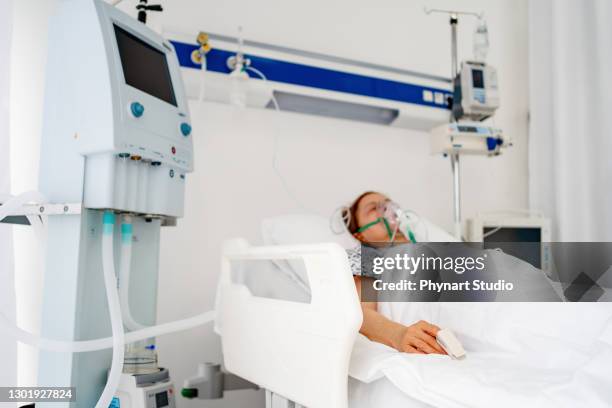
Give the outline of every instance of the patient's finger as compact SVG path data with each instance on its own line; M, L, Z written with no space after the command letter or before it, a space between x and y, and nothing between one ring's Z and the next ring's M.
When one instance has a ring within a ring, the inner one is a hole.
M435 337L440 330L441 329L437 326L432 324L425 321L421 321L419 322L423 330L428 333Z
M413 346L417 347L420 350L428 354L435 354L438 352L426 342L418 338L413 339Z
M404 352L408 353L417 354L425 354L425 353L412 346L408 344L404 344L402 348Z
M425 332L422 332L418 334L418 338L424 341L431 347L435 349L435 353L440 354L446 354L446 353L443 348L439 345L435 338L429 334Z

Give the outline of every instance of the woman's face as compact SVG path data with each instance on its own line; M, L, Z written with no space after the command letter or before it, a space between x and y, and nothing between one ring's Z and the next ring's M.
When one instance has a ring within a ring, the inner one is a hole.
M381 215L378 211L381 205L390 200L382 194L372 193L362 197L358 205L356 212L356 220L359 228L376 221ZM363 231L354 234L356 238L363 242L371 243L382 242L388 242L390 238L383 222L379 222Z

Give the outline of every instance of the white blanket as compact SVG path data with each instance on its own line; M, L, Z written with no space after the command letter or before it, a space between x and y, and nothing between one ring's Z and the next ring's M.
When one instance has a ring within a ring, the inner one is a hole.
M468 351L466 360L456 361L446 356L434 355L417 355L402 353L359 336L354 348L349 373L355 379L368 383L385 377L410 398L438 407L549 407L553 408L587 406L591 408L612 406L612 303L389 303L378 305L381 312L392 319L409 325L421 319L452 329Z

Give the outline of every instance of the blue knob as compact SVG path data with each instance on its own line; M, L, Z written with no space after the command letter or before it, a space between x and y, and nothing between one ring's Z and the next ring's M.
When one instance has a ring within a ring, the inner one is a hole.
M138 102L132 102L130 106L131 113L132 113L134 117L138 118L142 116L144 113L144 106Z
M192 126L187 123L181 123L180 128L181 132L185 137L189 136L192 130Z
M487 137L486 140L487 147L488 151L494 151L496 148L498 144L498 140L495 138L491 137Z

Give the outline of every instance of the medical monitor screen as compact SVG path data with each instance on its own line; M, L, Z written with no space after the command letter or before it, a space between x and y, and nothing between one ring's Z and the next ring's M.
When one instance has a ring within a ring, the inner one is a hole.
M476 88L483 89L484 87L484 78L483 71L478 69L473 69L472 72L473 87Z
M114 24L115 33L126 84L175 106L177 106L176 100L165 53L157 49L136 37L127 31Z
M542 231L539 227L491 227L483 227L484 244L484 248L489 249L500 248L506 253L512 255L529 263L538 268L542 267L541 251Z

